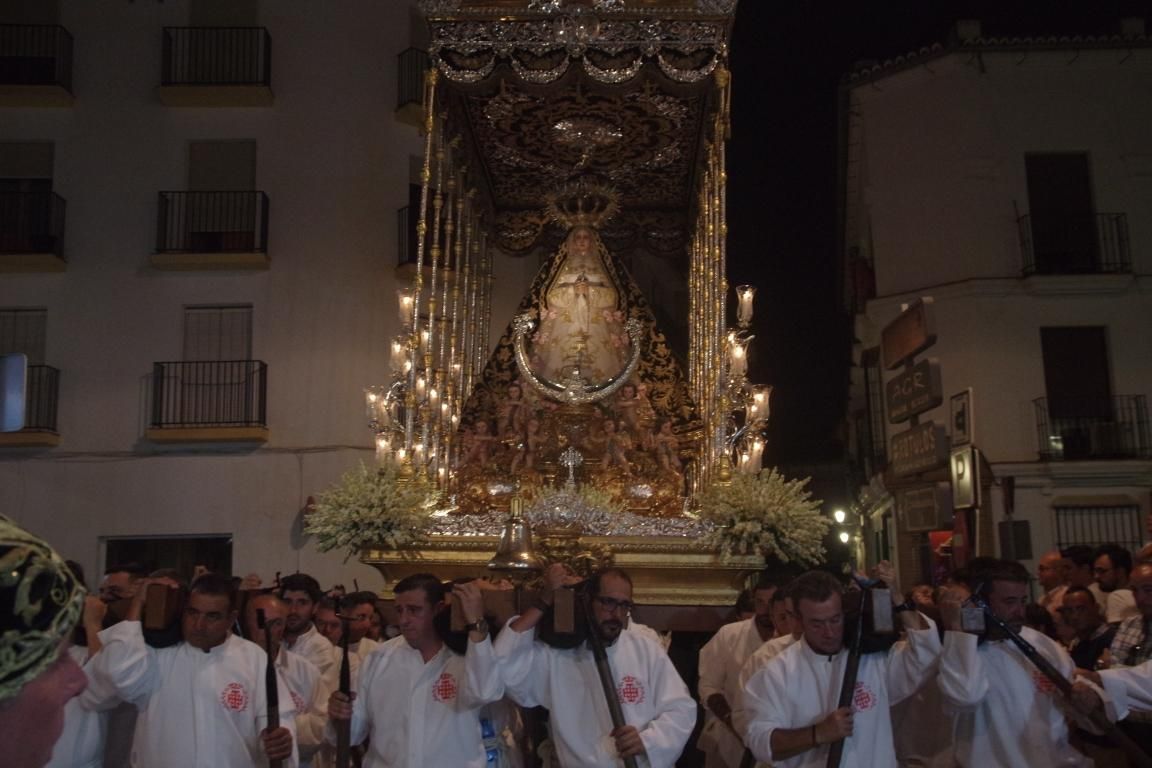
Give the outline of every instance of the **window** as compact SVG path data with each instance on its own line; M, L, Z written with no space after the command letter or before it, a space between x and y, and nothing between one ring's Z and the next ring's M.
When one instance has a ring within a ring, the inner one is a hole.
M1046 394L1050 418L1054 420L1081 419L1110 419L1112 411L1112 390L1110 378L1106 328L1101 326L1040 328Z
M252 305L233 305L229 306L194 306L185 308L183 361L205 361L252 360Z
M14 354L21 353L27 356L29 365L43 365L45 361L46 331L46 308L0 308L0 354Z
M1031 228L1033 268L1037 273L1080 273L1096 271L1099 259L1097 227L1088 158L1086 153L1026 154L1025 161Z
M1095 547L1107 543L1119 544L1132 552L1138 551L1143 544L1141 508L1135 503L1114 503L1121 499L1101 499L1097 502L1086 499L1083 506L1079 503L1062 505L1058 500L1054 505L1057 531L1056 542L1058 548L1079 544Z
M175 569L183 579L191 579L195 566L202 565L211 571L230 575L232 568L232 536L227 534L202 536L109 538L105 539L105 557L104 568L127 563L138 563L149 571L165 568Z

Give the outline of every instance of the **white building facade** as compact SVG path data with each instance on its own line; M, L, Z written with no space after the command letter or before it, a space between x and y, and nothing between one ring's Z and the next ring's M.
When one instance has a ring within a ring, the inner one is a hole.
M951 508L924 515L934 484L950 480L948 465L899 478L888 461L891 439L910 425L889 423L884 387L901 371L885 369L880 352L881 330L917 297L932 296L938 341L918 357L939 360L944 401L918 418L950 426L950 396L972 389L972 440L985 459L981 507L968 518L969 554L1016 556L1028 566L1053 547L1114 541L1135 549L1145 542L1152 487L1152 453L1147 400L1152 391L1152 172L1152 44L1140 20L1126 20L1121 35L1096 39L984 39L976 22L961 22L956 40L855 74L842 88L842 235L845 293L855 314L856 345L850 407L854 459L861 470L861 545L869 557L896 556L905 585L925 580L941 567L939 531L953 528ZM1015 522L1015 534L1008 537L1005 522Z
M128 539L206 537L230 541L233 572L310 572L326 585L355 578L364 589L381 585L379 573L339 554L320 555L300 527L307 501L361 461L373 462L373 432L367 427L363 388L388 381L388 343L400 331L395 296L402 279L399 213L418 180L425 144L400 95L408 49L421 46L423 33L414 2L364 0L319 4L293 0L184 0L109 4L59 0L55 3L15 3L0 33L0 335L0 352L28 353L36 399L28 431L0 436L0 511L45 537L61 552L98 574L116 543ZM494 318L509 317L537 265L494 255Z

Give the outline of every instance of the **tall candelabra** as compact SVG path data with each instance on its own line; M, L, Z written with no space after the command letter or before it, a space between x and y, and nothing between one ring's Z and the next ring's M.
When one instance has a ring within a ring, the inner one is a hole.
M425 150L414 268L408 271L411 281L397 290L398 317L402 331L391 341L389 353L391 382L365 389L369 425L375 432L377 462L397 464L403 473L425 479L444 490L450 482L456 435L465 396L483 363L490 320L491 265L473 189L468 188L467 167L455 157L459 141L446 138L445 118L435 109L438 73L431 69L426 79Z

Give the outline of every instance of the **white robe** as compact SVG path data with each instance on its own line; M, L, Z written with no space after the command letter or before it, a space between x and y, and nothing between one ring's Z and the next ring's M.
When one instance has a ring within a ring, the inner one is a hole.
M91 678L86 668L88 663L88 648L71 645L67 650L73 660L84 669L90 680L89 685L83 693L69 700L64 709L64 724L62 733L53 748L52 756L45 768L102 768L107 728L107 712L120 702L114 695L103 697L97 686L92 685Z
M334 731L326 726L323 743L311 759L311 768L336 768L336 752ZM343 656L343 649L333 646L333 653L334 665L323 678L323 685L329 693L339 690L339 672ZM361 660L358 654L351 650L348 653L351 691L356 692ZM324 704L325 714L327 710L327 700Z
M1117 667L1100 671L1103 687L1115 704L1117 721L1127 717L1131 708L1143 710L1152 710L1152 659L1133 667Z
M938 679L947 711L952 713L954 746L958 765L979 768L1019 768L1023 766L1092 766L1092 761L1071 747L1060 693L1010 640L979 643L976 635L950 631L946 634ZM1067 652L1052 639L1025 626L1019 633L1064 676L1071 679L1074 665Z
M231 634L224 643L206 652L184 643L161 649L150 648L144 642L140 622L126 620L100 632L104 648L88 663L94 677L107 681L122 699L135 703L139 710L133 747L132 765L141 768L211 768L267 764L259 736L268 723L265 689L266 654L257 644ZM294 749L283 768L294 768L298 765L292 696L279 678L280 724L293 732Z
M574 649L556 649L536 640L534 631L516 632L507 625L497 638L496 649L500 659L509 696L521 706L544 706L550 710L551 732L563 768L617 768L622 765L610 733L613 726L593 656L586 644ZM622 631L616 641L606 649L625 722L637 728L648 755L637 759L638 765L654 768L671 768L680 756L696 722L697 706L664 650L658 644L634 632Z
M284 647L289 651L308 660L319 670L322 676L327 674L337 664L338 655L332 643L317 630L313 623L308 630L290 642L285 638Z
M716 717L707 707L708 698L716 694L722 694L735 715L735 709L741 696L740 672L744 664L764 643L753 618L723 625L700 651L698 670L699 674L698 693L701 704L705 707L706 721L697 740L697 748L706 753L706 768L739 768L744 749L743 742L730 727Z
M482 705L501 699L503 691L490 638L479 643L469 642L467 653L463 657L445 646L425 664L420 652L410 646L402 636L381 644L361 662L351 725L351 744L356 745L370 737L370 744L364 762L366 768L484 768L486 760L479 715Z
M311 768L313 757L325 742L325 730L327 722L327 707L330 691L319 669L308 660L282 647L276 661L277 672L290 694L295 714L295 727L301 768Z
M744 703L748 716L746 742L759 761L769 761L779 768L817 768L826 765L830 745L824 744L784 760L774 759L771 748L771 735L777 729L806 728L820 721L837 708L848 656L846 648L834 656L817 653L802 639L791 644L748 680L744 690ZM911 695L924 683L940 653L940 640L935 626L926 618L929 629L908 631L908 640L899 642L886 654L877 653L861 655L854 697L854 734L846 740L840 765L844 768L895 768L896 764L890 718L891 705Z

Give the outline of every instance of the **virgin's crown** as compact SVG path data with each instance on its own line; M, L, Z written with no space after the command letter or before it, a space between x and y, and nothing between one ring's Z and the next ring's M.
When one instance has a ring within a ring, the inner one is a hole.
M546 214L554 221L569 229L578 226L598 228L612 218L619 210L619 193L608 184L590 176L584 176L565 183L546 196Z

